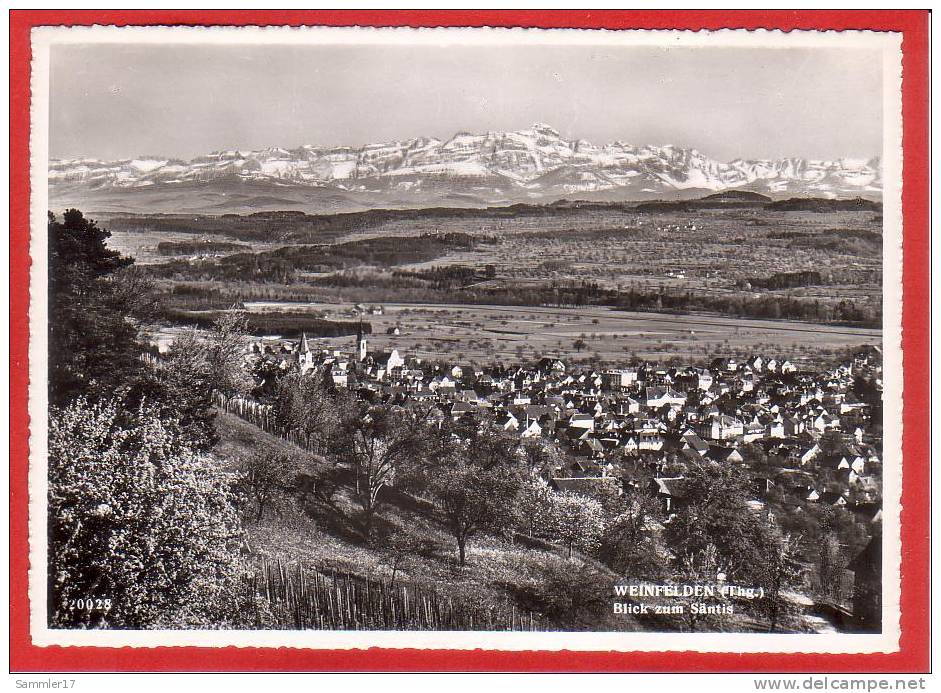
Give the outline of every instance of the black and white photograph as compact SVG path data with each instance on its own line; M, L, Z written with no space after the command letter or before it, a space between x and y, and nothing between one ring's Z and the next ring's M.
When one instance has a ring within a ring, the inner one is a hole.
M900 46L897 36L864 32L684 32L456 29L51 28L34 31L34 149L32 284L48 291L31 309L30 576L34 638L43 644L369 647L646 650L877 652L897 647L901 466Z

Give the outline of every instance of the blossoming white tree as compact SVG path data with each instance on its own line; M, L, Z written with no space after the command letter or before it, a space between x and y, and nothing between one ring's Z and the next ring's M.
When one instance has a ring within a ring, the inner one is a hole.
M605 515L603 506L598 500L584 495L570 492L555 492L548 497L542 521L545 533L551 538L566 547L568 551L568 557L572 558L574 549L587 553L592 553L598 548L605 526Z
M90 403L80 398L64 409L51 409L49 435L49 619L52 627L140 628L222 626L236 618L241 566L238 550L241 531L227 476L210 457L193 451L180 436L178 428L146 408L128 413L113 402Z

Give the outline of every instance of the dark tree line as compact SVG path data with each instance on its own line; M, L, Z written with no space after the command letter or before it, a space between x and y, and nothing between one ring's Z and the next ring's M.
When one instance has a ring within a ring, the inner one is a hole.
M242 281L248 279L265 282L292 283L300 273L333 271L364 266L392 267L398 265L433 260L453 250L470 249L482 243L493 242L491 239L453 232L449 233L427 233L419 236L403 237L392 236L371 238L330 245L291 245L264 252L244 252L225 256L214 262L194 265L186 261L177 260L147 268L155 277L172 278L179 275L190 278Z
M278 311L267 313L245 313L244 318L244 328L247 333L259 335L278 335L284 337L299 337L305 334L311 337L332 337L357 335L360 331L366 334L373 333L370 322L328 320L308 313ZM210 328L227 314L222 311L207 311L193 312L170 309L166 309L160 317L174 323L194 326L205 329Z
M818 285L825 282L820 272L814 271L798 271L796 272L789 272L775 273L767 277L752 277L741 282L752 288L758 288L770 290L776 290Z
M112 391L124 385L139 368L139 356L143 349L139 341L137 328L132 321L136 297L121 280L122 271L134 261L106 247L106 241L111 235L76 210L70 208L60 221L50 213L48 220L48 303L49 393L51 402L61 404L80 394Z

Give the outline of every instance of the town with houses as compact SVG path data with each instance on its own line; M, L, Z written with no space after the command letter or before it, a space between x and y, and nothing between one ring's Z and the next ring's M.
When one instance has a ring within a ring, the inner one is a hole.
M682 477L669 475L671 463L703 459L723 463L743 463L756 445L764 453L763 476L755 476L756 502L776 488L794 505L817 503L847 508L876 523L881 519L881 429L873 430L872 404L854 392L854 384L861 376L881 390L881 352L877 346L860 350L847 362L819 372L803 371L786 359L756 355L744 360L717 358L707 367L661 367L650 364L606 370L571 369L561 359L545 358L527 366L481 368L474 365L427 363L401 355L397 350L369 352L366 335L359 331L354 351L315 348L305 334L299 341L264 339L251 343L251 356L283 371L294 368L311 377L323 377L335 388L346 388L371 401L403 406L423 404L430 419L479 422L483 416L522 439L540 437L556 441L565 453L565 464L551 472L551 483L568 490L617 481L611 460L619 454L642 458L656 470L656 491L667 513L682 501Z
M544 357L529 365L483 367L427 361L402 355L397 350L369 351L366 336L360 328L354 349L319 348L305 335L299 340L265 338L251 342L247 355L253 366L284 372L295 369L308 377L323 378L327 387L346 388L362 400L394 406L421 408L431 423L462 422L473 427L486 420L521 439L542 438L559 445L559 465L542 473L552 489L590 495L621 492L635 480L623 468L624 460L636 461L649 471L649 493L656 498L666 519L684 505L684 465L702 461L743 466L749 471L754 495L748 505L774 523L776 513L802 513L811 505L832 507L862 526L869 541L846 568L854 573L844 591L860 624L875 626L881 621L882 411L874 411L882 396L882 352L877 346L861 347L834 366L813 371L772 355L754 355L746 359L716 358L707 367L643 364L621 368L571 367L559 358Z

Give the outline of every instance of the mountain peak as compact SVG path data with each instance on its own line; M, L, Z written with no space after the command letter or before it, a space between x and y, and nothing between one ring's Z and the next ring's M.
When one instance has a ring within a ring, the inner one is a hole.
M370 144L361 147L306 145L295 149L274 147L253 151L232 148L183 161L154 157L109 162L92 159L51 160L49 166L50 196L61 190L78 199L92 191L147 189L155 196L161 190L193 184L241 185L256 188L267 185L278 187L278 194L291 187L300 196L318 194L354 195L370 201L363 204L415 204L432 190L446 203L470 198L488 204L579 196L624 200L635 200L734 189L777 195L831 197L880 196L882 184L878 159L846 158L834 161L738 159L720 163L696 150L675 146L636 146L622 142L596 145L583 139L565 140L554 127L536 122L528 129L511 132L457 133L447 141L425 136L402 141ZM125 204L133 205L132 196L122 193ZM284 199L268 194L258 199Z
M530 129L535 133L548 135L557 138L561 137L559 131L547 124L537 122L532 125Z

